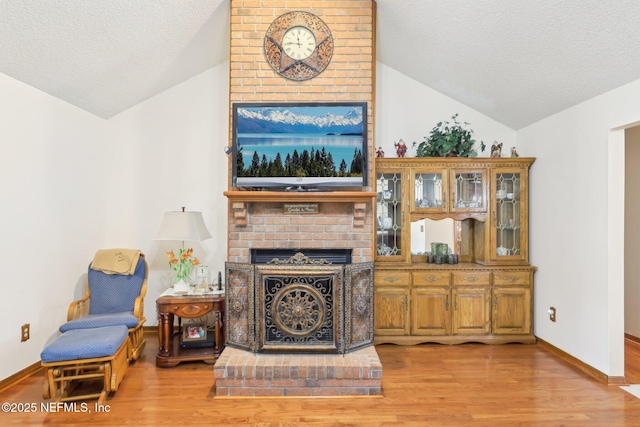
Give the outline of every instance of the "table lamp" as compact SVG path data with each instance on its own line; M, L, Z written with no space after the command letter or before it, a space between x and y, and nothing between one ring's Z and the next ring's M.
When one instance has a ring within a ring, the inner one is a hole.
M174 241L182 241L182 253L185 250L184 241L202 241L212 237L205 225L201 212L195 212L185 211L185 207L182 207L182 211L165 212L160 229L154 239L155 240Z

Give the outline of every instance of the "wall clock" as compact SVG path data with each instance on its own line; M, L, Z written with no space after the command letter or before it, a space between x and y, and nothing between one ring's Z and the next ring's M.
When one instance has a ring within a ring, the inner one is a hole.
M282 15L275 19L269 27L264 38L264 51L267 62L277 73L288 79L300 81L310 79L320 74L330 63L334 47L333 39L329 28L324 21L317 16L303 11L294 11Z

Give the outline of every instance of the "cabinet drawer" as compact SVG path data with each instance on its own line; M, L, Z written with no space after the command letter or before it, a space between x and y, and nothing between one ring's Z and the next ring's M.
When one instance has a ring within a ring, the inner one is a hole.
M413 286L428 286L433 285L442 286L446 286L450 285L450 272L432 272L425 271L421 272L413 272Z
M530 285L530 272L514 271L500 271L493 273L494 285L502 286L509 285Z
M482 272L472 271L470 272L455 272L452 274L453 278L453 285L490 285L490 272Z
M185 318L191 318L203 316L208 313L211 309L211 304L189 304L187 305L175 304L170 306L169 312L180 317Z
M407 286L410 282L410 272L383 271L374 271L374 284L377 286L383 286L398 285Z

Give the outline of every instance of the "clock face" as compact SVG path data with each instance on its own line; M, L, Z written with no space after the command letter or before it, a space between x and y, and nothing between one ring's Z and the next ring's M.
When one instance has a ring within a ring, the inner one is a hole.
M323 72L330 62L334 48L332 36L328 26L317 16L307 12L296 11L284 14L274 20L265 34L264 43L264 49L265 57L272 69L285 78L300 81L312 78Z
M206 278L208 278L209 275L209 271L207 266L196 266L197 270L196 271L197 277Z
M301 26L290 28L283 36L282 44L285 54L291 58L297 60L303 60L309 58L315 50L316 42L314 34L308 29Z

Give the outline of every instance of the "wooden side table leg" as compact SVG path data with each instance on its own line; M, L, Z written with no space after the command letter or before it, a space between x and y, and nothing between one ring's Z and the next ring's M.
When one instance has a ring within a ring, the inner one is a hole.
M172 335L171 329L173 325L173 316L169 313L160 313L160 319L161 323L158 327L162 329L159 338L159 346L160 344L159 353L162 356L169 356L171 352L169 352Z
M219 310L216 310L215 313L215 346L214 348L216 353L220 352L220 335L221 314Z

